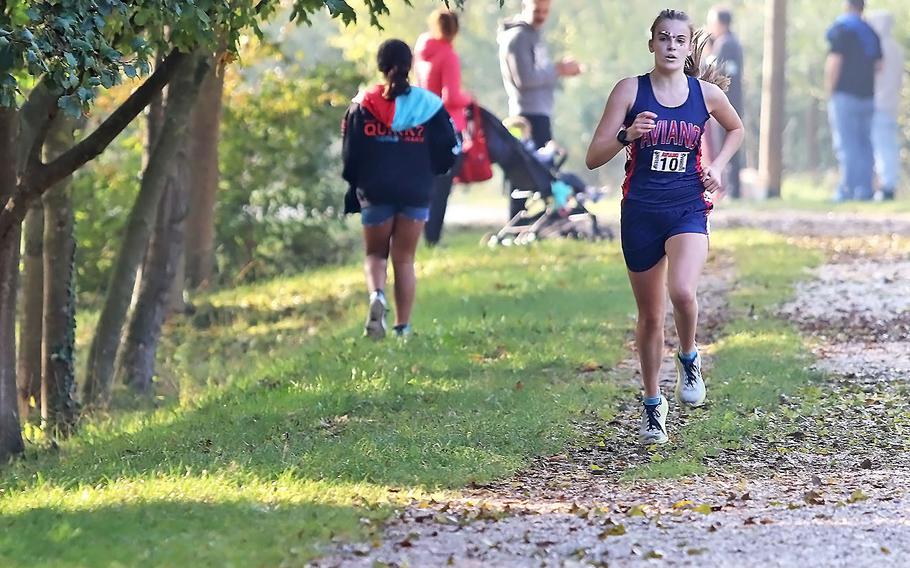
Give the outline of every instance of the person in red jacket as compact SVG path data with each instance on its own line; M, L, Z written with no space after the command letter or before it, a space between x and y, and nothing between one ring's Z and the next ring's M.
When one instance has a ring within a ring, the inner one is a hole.
M458 133L462 133L466 127L465 109L472 103L472 97L461 88L461 66L459 57L453 47L453 42L459 31L458 15L450 10L440 8L434 11L428 19L429 30L418 38L415 49L415 68L417 85L438 95L442 99L445 108L451 117ZM457 163L451 173L437 178L430 207L430 217L425 226L425 235L427 243L431 245L437 244L441 237L443 223L454 175L459 171Z

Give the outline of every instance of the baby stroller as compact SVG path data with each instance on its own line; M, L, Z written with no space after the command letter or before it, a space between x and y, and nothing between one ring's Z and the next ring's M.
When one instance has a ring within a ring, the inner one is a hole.
M502 168L511 196L516 199L525 199L525 208L508 221L500 230L484 237L484 242L490 246L528 243L535 240L547 238L568 238L597 240L606 238L612 240L614 236L612 230L600 226L596 216L587 209L586 203L597 200L602 194L599 188L588 186L577 175L559 172L567 157L565 152L556 153L551 160L544 163L507 129L497 117L483 107L476 107L479 111L491 161ZM469 114L468 118L472 121L478 119Z

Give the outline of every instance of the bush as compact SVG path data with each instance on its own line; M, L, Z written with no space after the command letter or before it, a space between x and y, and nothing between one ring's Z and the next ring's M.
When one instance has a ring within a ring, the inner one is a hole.
M340 124L345 110L362 79L352 66L316 66L300 76L287 76L282 68L266 71L247 87L231 91L226 97L220 148L222 174L216 219L218 265L222 281L244 281L340 260L348 254L356 237L342 217L341 212L345 187L340 175Z

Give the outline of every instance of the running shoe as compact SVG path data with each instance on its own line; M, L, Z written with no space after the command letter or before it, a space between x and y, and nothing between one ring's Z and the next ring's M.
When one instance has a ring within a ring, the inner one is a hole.
M401 338L406 338L411 336L413 330L411 325L409 324L403 324L395 325L393 329L396 337Z
M639 433L639 441L643 444L663 444L670 441L666 429L666 418L668 410L668 403L666 397L661 396L661 403L654 405L644 405Z
M701 366L702 362L700 354L697 354L694 360L690 361L685 361L677 354L676 361L677 375L677 379L675 391L675 396L678 403L691 407L697 407L701 406L705 403L706 395L706 387L702 375Z
M370 296L369 309L365 324L365 335L370 338L375 340L379 340L385 337L387 330L386 318L387 306L384 294L380 291L373 291Z

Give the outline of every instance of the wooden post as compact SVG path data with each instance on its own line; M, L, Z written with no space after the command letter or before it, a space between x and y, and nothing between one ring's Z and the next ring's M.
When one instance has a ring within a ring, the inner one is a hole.
M764 39L763 76L760 126L759 171L759 186L763 194L770 198L780 198L782 172L786 50L786 0L767 0Z

